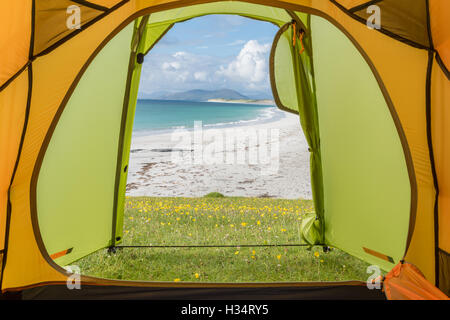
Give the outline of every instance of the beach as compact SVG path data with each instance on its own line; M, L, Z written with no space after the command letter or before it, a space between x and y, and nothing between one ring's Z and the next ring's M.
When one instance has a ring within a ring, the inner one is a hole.
M206 138L195 141L195 134L193 130L182 130L159 133L133 135L132 141L126 195L131 196L185 197L201 197L212 192L219 192L226 196L257 197L264 197L288 199L312 199L311 193L308 145L301 130L298 116L286 113L272 121L262 121L224 128L201 128L201 136L217 138L210 141ZM238 135L247 132L260 134L263 138L267 135L268 139L237 141L233 144L221 143L233 132ZM247 160L243 161L236 160L243 151L247 151L247 158L251 158L250 153L267 154L256 161ZM208 150L213 150L214 161L207 157L201 158L202 153L206 154ZM189 141L180 141L187 137ZM216 144L214 149L212 143Z

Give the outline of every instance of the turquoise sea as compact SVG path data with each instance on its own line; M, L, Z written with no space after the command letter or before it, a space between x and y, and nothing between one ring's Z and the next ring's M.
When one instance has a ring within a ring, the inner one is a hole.
M203 127L208 128L222 128L234 126L273 121L280 119L284 117L284 113L275 107L264 105L241 104L208 102L174 101L161 100L138 100L133 131L134 135L142 135L165 132L177 129L193 129L195 121L202 121Z

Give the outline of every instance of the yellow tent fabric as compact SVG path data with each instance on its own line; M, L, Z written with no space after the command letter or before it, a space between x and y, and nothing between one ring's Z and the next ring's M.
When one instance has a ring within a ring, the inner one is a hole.
M42 284L65 283L68 274L52 260L43 248L35 211L34 169L39 161L40 152L55 117L59 116L59 107L67 101L90 62L114 36L135 19L155 12L215 1L201 0L95 0L88 6L80 5L86 14L80 29L66 30L55 28L55 15L49 13L49 7L64 11L71 1L28 1L3 1L0 5L0 243L2 262L2 290L17 290ZM369 2L362 0L253 0L244 2L276 7L318 16L326 19L357 44L371 62L386 99L393 105L403 128L410 151L413 168L413 206L415 213L409 248L405 260L417 266L431 283L439 283L439 277L449 277L449 270L439 270L439 256L450 253L450 169L446 166L450 158L450 129L445 119L449 119L450 91L449 73L450 59L449 3L445 0L430 0L429 16L426 11L419 13L427 18L432 41L427 45L428 29L417 36L404 31L399 38L392 37L393 30L402 29L394 24L381 32L375 32L362 23L358 12L350 10ZM110 281L82 276L85 283L127 285L126 281ZM392 1L380 2L389 8ZM423 25L419 24L414 27L422 32ZM155 286L155 284L139 284L143 286Z

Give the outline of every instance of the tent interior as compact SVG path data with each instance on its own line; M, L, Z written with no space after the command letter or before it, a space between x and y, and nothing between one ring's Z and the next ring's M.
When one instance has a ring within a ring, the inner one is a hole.
M448 244L449 175L445 165L448 156L445 141L450 135L444 120L449 100L448 44L444 18L446 13L444 1L397 2L388 0L376 1L383 11L383 28L376 30L366 27L367 8L373 1L338 0L240 1L155 1L145 0L37 1L0 5L14 7L13 19L17 19L17 38L10 50L16 58L8 57L11 68L0 71L0 106L12 104L15 108L0 108L0 118L14 120L0 132L0 146L10 153L2 160L0 209L1 235L1 292L35 290L32 295L66 287L66 279L73 273L63 268L102 249L121 247L125 240L124 217L132 135L143 62L146 56L174 25L197 17L216 14L238 15L274 24L279 29L273 41L269 64L271 88L277 108L297 115L309 147L311 180L314 210L301 220L301 240L309 246L333 247L389 273L391 282L403 265L416 266L421 277L448 293L450 287ZM133 294L173 294L181 299L189 294L208 298L208 292L195 290L208 287L221 297L252 296L293 298L302 286L309 297L337 296L381 298L385 293L368 290L364 281L338 283L238 284L131 282L82 275L81 281L97 295L113 293L126 296L126 287L133 287ZM82 16L78 28L69 28L67 8L75 4ZM87 294L88 290L78 292L63 292L66 296ZM0 22L10 23L9 17L4 15Z
M297 105L303 105L302 125L314 149L318 134L321 138L321 149L312 160L317 166L313 172L316 177L323 173L324 202L318 205L316 211L324 225L329 225L322 239L311 239L312 244L332 245L369 262L378 264L388 271L403 257L410 218L411 192L407 164L397 128L372 70L354 44L339 30L323 18L265 6L236 2L206 4L155 13L131 23L116 35L94 59L82 77L70 98L56 126L41 165L37 186L37 209L40 233L46 249L59 265L66 265L101 248L117 246L123 239L123 218L132 126L135 111L141 64L136 63L133 69L131 85L127 88L130 43L137 55L146 55L174 24L205 14L235 14L276 24L280 28L273 45L271 60L271 79L278 106L284 110L299 113ZM291 46L293 35L292 21L297 21L298 29L305 31L304 43L305 49L300 61ZM119 158L121 172L118 192L114 187L116 183L118 141L123 154ZM124 96L129 97L126 125L121 124ZM381 252L390 258L382 260L371 252ZM64 228L68 218L72 221L70 228ZM110 219L112 210L115 214L115 220ZM316 163L320 153L321 164ZM389 218L389 226L383 222ZM378 233L383 228L383 237ZM317 114L311 113L317 107ZM355 227L364 225L368 228Z

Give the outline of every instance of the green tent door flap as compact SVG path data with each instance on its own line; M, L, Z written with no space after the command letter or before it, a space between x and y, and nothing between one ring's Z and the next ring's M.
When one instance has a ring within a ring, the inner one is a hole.
M325 238L328 243L389 271L405 255L410 218L412 190L404 151L399 134L392 115L373 73L367 62L351 41L339 30L323 18L312 15L311 26L321 147L324 193Z
M82 77L61 115L46 151L37 183L37 205L38 221L42 239L49 255L55 257L57 264L64 265L91 253L96 250L109 246L111 242L115 178L120 127L122 116L124 94L129 62L131 41L133 33L133 23L131 23L109 42L95 58ZM70 251L62 256L57 253Z

